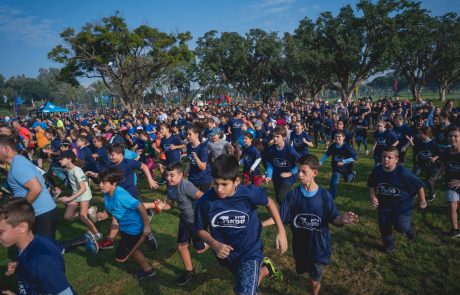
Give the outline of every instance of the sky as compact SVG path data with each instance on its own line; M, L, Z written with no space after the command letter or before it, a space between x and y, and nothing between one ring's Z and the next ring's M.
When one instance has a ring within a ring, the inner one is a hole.
M196 40L210 30L238 32L243 35L252 28L259 28L280 33L291 32L298 26L299 21L305 17L316 19L321 12L331 11L335 16L340 8L347 4L355 6L356 0L265 0L181 0L151 1L93 0L66 1L60 0L0 0L0 74L7 78L23 74L29 77L37 77L39 68L58 67L62 66L47 59L47 53L61 42L59 35L64 29L71 27L80 30L83 25L89 22L95 22L106 16L112 15L117 11L124 17L130 28L145 24L156 28L167 33L190 31L194 37L189 46L194 49ZM432 15L442 15L447 12L455 12L460 15L460 0L423 0L422 7L431 11Z

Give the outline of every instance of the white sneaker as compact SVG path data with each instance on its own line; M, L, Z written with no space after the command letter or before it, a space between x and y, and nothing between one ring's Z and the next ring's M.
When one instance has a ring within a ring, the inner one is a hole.
M96 206L93 206L88 209L88 216L93 223L97 223L97 212L98 210Z
M366 157L369 153L369 151L367 149L365 152Z

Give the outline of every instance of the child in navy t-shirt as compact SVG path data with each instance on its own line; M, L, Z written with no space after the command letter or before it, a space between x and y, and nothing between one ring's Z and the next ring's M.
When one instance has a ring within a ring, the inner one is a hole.
M6 274L8 276L16 273L18 281L18 294L56 294L71 295L75 293L65 275L65 262L63 256L64 248L54 240L32 234L32 229L35 219L35 214L31 205L23 197L9 200L0 206L0 240L4 247L16 246L19 251L19 257L17 262L9 262ZM2 290L4 294L14 294L10 291Z
M402 165L398 165L399 153L397 147L388 147L382 153L382 164L375 167L369 177L367 186L369 190L370 199L372 206L378 209L378 218L379 228L383 242L383 251L388 253L394 250L395 244L392 233L393 226L398 231L405 234L410 239L414 239L414 231L412 225L412 216L413 196L418 193L419 199L419 205L421 209L427 208L423 186L423 182Z
M300 122L296 122L295 125L295 129L294 131L290 133L290 141L292 145L298 154L301 156L308 154L309 152L308 148L313 146L313 142L312 144L311 139L307 132L305 131L302 123Z
M310 277L309 282L311 289L311 294L318 294L320 287L320 282L325 265L329 263L332 251L329 228L329 223L339 226L346 224L354 224L358 221L358 216L352 212L347 212L341 216L332 198L327 190L318 186L315 180L319 167L319 162L315 155L307 155L302 157L298 161L299 179L300 185L290 191L287 197L280 207L280 213L283 223L289 223L292 233L292 241L293 253L296 265L296 273L301 274L308 272ZM270 219L263 222L263 226L272 225L274 220Z
M205 193L198 201L195 216L195 227L199 237L209 245L214 251L220 264L227 267L234 275L236 281L235 290L237 294L256 294L259 282L265 277L271 277L278 273L269 259L263 257L263 248L261 236L261 223L257 214L257 206L265 206L276 222L278 233L276 240L277 247L283 254L287 248L286 234L275 204L267 195L264 189L256 186L246 186L240 185L238 159L234 156L223 154L215 160L212 169L214 188Z
M280 205L287 195L296 180L297 172L296 160L300 157L293 147L287 144L286 143L287 132L285 126L276 126L273 135L273 145L269 146L266 156L267 163L266 176L265 180L267 183L273 180L277 203Z
M376 165L381 163L382 156L382 152L388 147L397 146L399 142L395 133L390 130L385 129L387 123L383 120L379 120L376 125L376 130L374 133L375 143L373 149L373 154L374 160Z
M208 149L206 143L201 143L200 138L200 128L195 125L191 125L187 130L187 135L189 142L187 145L187 157L189 160L189 179L200 191L205 192L211 187L212 181L210 164L208 160Z
M332 158L331 162L332 168L332 173L330 181L330 192L333 198L335 199L337 192L337 188L341 175L345 180L347 182L351 182L356 178L356 174L353 170L353 162L357 160L357 155L352 146L345 142L345 134L342 132L336 132L334 140L336 141L330 145L320 161L321 166L330 155Z
M240 165L243 165L243 184L247 185L251 183L257 186L261 184L264 178L261 175L260 168L260 164L262 157L260 152L253 142L254 141L253 136L251 133L248 132L244 134L244 145L242 153L242 157L240 161ZM260 143L261 147L263 145Z

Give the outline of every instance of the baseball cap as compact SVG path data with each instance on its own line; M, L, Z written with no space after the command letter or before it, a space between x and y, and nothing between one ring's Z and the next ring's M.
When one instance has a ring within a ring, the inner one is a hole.
M211 130L208 135L208 137L212 137L216 135L221 133L221 132L220 128L215 128L211 129Z

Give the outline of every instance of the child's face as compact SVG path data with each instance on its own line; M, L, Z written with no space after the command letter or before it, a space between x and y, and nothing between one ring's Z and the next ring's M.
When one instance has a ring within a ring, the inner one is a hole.
M460 132L458 131L451 131L448 135L448 141L451 146L460 147Z
M96 148L98 148L102 147L102 142L98 140L95 139L93 142Z
M247 147L251 145L252 143L252 139L248 138L250 137L244 136L243 139L244 145Z
M169 131L168 128L167 128L163 126L161 126L159 130L160 133L162 133L160 134L164 136L169 135Z
M382 123L378 123L376 126L377 131L382 132L386 131L385 130L385 125Z
M123 155L122 153L112 152L110 154L110 158L112 162L117 164L121 162L123 159Z
M395 152L383 152L382 157L382 164L384 168L389 169L395 168L397 164L399 159Z
M116 186L116 184L113 184L109 182L103 182L101 181L99 185L100 188L103 193L109 193L114 191Z
M278 145L278 146L282 144L284 141L284 139L282 135L278 134L275 133L273 136L273 138L274 144Z
M228 197L234 194L236 190L236 189L240 182L239 178L238 177L235 181L226 179L218 179L218 178L213 180L214 188L219 198L223 199Z
M318 173L318 170L311 169L310 166L306 165L299 165L299 171L298 178L300 183L304 185L310 185L310 184L314 179Z
M218 142L220 139L220 138L219 134L215 134L212 138L213 143L214 142Z
M198 139L198 134L194 133L194 132L190 130L188 131L187 132L187 137L189 141L195 140Z
M28 228L27 223L23 222L19 224L15 227L7 223L5 219L4 219L0 221L0 244L1 244L5 247L10 247L16 244L17 241L20 234L25 231L26 233Z
M341 134L337 134L334 139L335 139L335 142L340 145L343 145L345 137Z
M183 177L183 173L175 170L171 171L167 171L166 174L166 178L168 185L172 186L176 186L179 184Z
M77 139L76 144L78 147L83 147L85 145L83 141L79 139Z
M68 158L64 158L59 160L60 165L64 167L68 165L71 161L72 160Z

